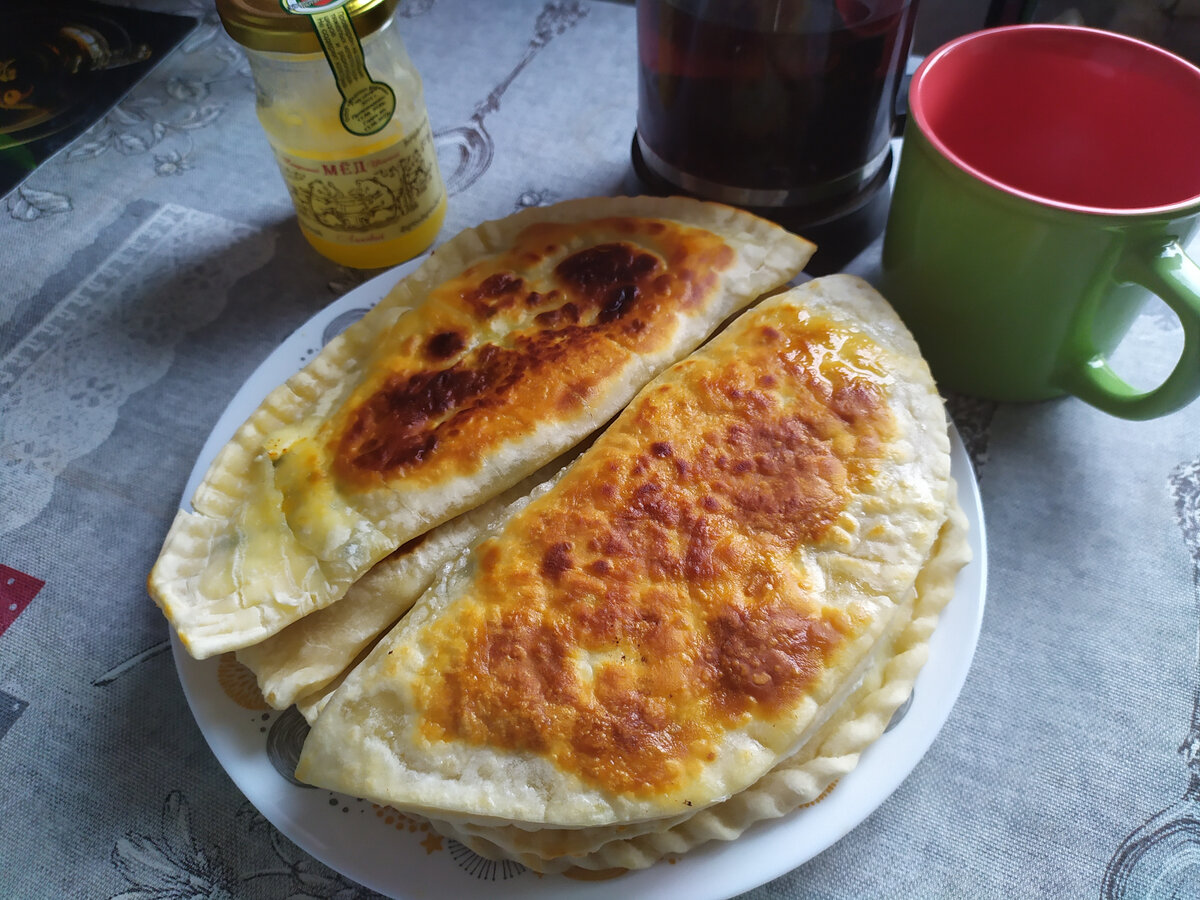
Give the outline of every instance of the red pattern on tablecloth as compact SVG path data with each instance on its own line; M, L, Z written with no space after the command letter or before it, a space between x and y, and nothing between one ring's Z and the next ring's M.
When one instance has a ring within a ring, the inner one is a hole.
M44 586L44 581L10 567L0 564L0 635L4 634L8 627L13 624L21 613Z

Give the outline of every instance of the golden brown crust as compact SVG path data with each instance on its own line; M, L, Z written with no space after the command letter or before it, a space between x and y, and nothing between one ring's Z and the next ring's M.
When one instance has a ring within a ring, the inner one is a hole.
M917 593L887 634L857 688L799 750L749 788L709 808L670 819L596 828L528 830L514 825L493 826L433 821L434 827L488 858L513 858L539 872L557 872L575 866L583 870L642 869L668 854L676 855L709 841L731 841L756 822L780 817L822 800L856 764L861 753L886 730L896 711L911 694L912 687L928 655L928 643L943 609L953 596L957 573L971 559L966 518L952 490L948 517L931 556L917 578Z
M883 299L858 280L824 279L763 302L702 349L649 384L556 485L440 576L407 616L335 693L307 738L297 777L450 823L561 830L675 821L742 791L807 742L848 696L878 648L911 606L916 580L948 512L949 458L944 409L914 343Z
M675 198L599 198L528 211L464 232L446 244L366 316L327 346L308 366L271 394L218 456L193 498L194 511L180 511L150 577L150 592L175 626L185 647L198 658L251 645L339 599L371 566L401 544L496 495L574 445L616 413L646 380L697 345L727 316L796 275L813 246L765 221L728 207Z
M493 450L545 419L586 406L598 386L627 364L630 352L654 352L668 341L673 328L659 310L687 311L703 304L718 287L720 274L734 262L733 250L718 234L668 221L624 217L587 223L593 233L617 238L566 252L580 231L577 224L539 223L520 232L509 251L477 264L433 290L426 302L430 309L418 332L408 334L381 359L329 427L335 472L344 483L362 488L403 477L417 468L431 478L441 469L470 471Z
M688 373L696 390L682 391L668 378L604 435L604 444L621 452L585 457L564 481L551 506L534 504L522 518L521 532L481 548L472 602L486 613L440 627L421 680L426 736L550 755L561 768L614 792L663 792L679 786L689 764L716 752L718 734L748 715L769 721L809 686L856 623L839 611L823 611L808 585L788 584L781 575L799 545L819 543L845 506L847 496L875 471L875 458L895 425L883 399L871 347L861 335L816 317L785 333L767 324L745 332L737 354Z

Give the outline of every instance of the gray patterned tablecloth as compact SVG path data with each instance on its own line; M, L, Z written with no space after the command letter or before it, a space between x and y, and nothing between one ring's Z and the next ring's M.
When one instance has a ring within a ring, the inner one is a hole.
M199 26L112 111L0 202L0 898L347 898L371 894L304 854L266 823L239 793L205 744L181 690L161 615L146 596L145 580L200 448L222 409L259 362L297 326L367 277L317 257L304 243L253 108L253 91L245 59L220 28L210 0L160 0L145 7L197 16ZM803 866L745 896L765 898L964 897L1200 897L1200 739L1191 733L1197 677L1197 571L1200 564L1200 404L1148 424L1117 421L1073 400L1014 407L951 397L951 410L978 469L989 534L989 588L979 647L961 697L931 749L897 791L849 835ZM636 103L633 11L628 5L567 0L404 0L402 32L426 83L428 105L453 193L443 236L526 205L634 190L628 154ZM1174 318L1154 305L1121 354L1131 377L1152 380L1181 346ZM877 248L852 267L872 276Z

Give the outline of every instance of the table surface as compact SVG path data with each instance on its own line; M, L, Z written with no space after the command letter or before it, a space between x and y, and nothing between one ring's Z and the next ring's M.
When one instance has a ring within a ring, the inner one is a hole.
M198 28L109 114L0 201L0 782L0 896L23 898L84 896L144 900L192 897L287 898L372 896L295 848L260 820L212 756L185 701L168 646L166 622L146 594L145 581L203 441L231 397L264 357L305 320L374 273L349 270L318 257L304 242L253 108L253 88L243 55L222 31L209 0L157 0L141 6L198 17ZM1197 572L1200 565L1200 404L1150 423L1117 421L1073 399L1015 406L951 397L948 405L976 465L989 530L989 590L977 655L959 700L927 755L893 795L848 836L798 869L746 895L751 898L974 897L1119 897L1116 861L1141 857L1187 896L1200 896L1200 882L1184 868L1200 839L1190 731L1197 683ZM400 28L424 80L431 119L445 151L453 128L481 125L493 142L491 164L455 182L442 240L466 226L560 198L634 192L628 153L636 106L633 12L621 3L524 0L484 5L477 0L404 0ZM1118 362L1132 379L1152 383L1182 346L1176 320L1155 301L1122 346ZM877 273L877 245L848 266L871 279Z

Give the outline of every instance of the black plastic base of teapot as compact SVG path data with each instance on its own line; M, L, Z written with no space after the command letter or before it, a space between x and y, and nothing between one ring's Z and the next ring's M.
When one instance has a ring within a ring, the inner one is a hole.
M805 270L809 275L820 276L840 271L884 232L890 199L890 179L894 154L890 151L879 173L869 182L853 193L817 207L798 208L776 207L744 207L751 212L773 221L816 244L817 250ZM635 132L631 150L633 169L641 188L652 194L661 196L682 195L708 199L679 188L650 169L641 154Z

